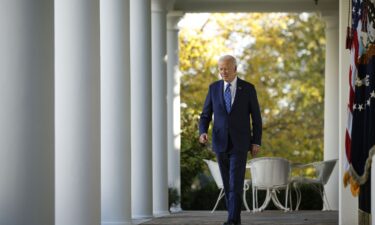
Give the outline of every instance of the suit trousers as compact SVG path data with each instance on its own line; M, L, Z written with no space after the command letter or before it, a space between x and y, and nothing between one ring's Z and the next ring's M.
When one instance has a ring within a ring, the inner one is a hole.
M244 182L244 178L246 169L247 153L249 151L238 151L238 149L233 149L233 146L230 140L229 141L228 147L226 152L217 152L216 155L219 166L224 187L226 202L228 213L228 222L241 223L241 215L242 198Z

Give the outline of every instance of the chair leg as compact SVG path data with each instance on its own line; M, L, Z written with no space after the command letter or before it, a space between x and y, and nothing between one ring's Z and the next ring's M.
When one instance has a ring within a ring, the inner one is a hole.
M324 184L323 187L323 194L322 192L323 197L322 195L323 205L326 205L326 209L323 208L323 210L331 210L331 208L329 204L329 202L325 191Z
M284 212L290 211L288 207L287 209L288 191L289 193L288 186L286 186L285 191L285 205L282 205L278 199L277 194L279 191L276 189L272 189L271 194L271 198L273 202L276 207L282 210L284 210Z
M255 212L257 207L256 208L255 201L255 191L256 191L253 185L252 186L252 201L253 205L252 203L253 207L253 212Z
M271 200L272 200L274 205L278 208L280 209L284 209L284 205L283 207L282 205L278 199L277 196L277 194L279 191L275 189L272 189L270 193L271 193Z
M255 201L256 209L259 210L258 194L258 188L256 188L255 191Z
M258 190L255 186L253 189L252 187L253 193L253 212L257 212L261 211L261 210L258 205Z
M246 191L244 191L243 196L243 202L247 212L251 212L247 203L246 198Z
M299 208L301 201L301 193L300 191L297 183L295 183L295 189L297 200L295 211L298 211L299 209Z
M225 195L224 190L224 188L221 188L221 190L219 194L218 198L214 207L212 211L210 212L213 213L216 209L217 207L219 202L224 195Z
M247 212L250 212L250 210L247 203L246 197L246 193L249 188L248 184L246 184L244 185L243 196L243 202Z
M268 188L266 191L266 197L263 203L257 210L257 211L261 211L260 212L264 210L265 210L269 203L272 198L272 193L270 189Z
M293 211L292 200L292 186L289 190L289 200L290 204L289 202L290 208L290 210Z
M290 210L292 209L288 209L287 204L288 204L288 200L289 188L289 183L286 188L285 195L286 195L285 200L285 205L286 211Z

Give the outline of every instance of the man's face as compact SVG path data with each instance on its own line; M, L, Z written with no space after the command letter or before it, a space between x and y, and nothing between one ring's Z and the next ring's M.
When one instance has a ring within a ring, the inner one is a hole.
M219 61L218 65L219 69L220 76L221 76L224 81L229 82L233 81L236 75L236 66L229 60L222 60L224 61Z

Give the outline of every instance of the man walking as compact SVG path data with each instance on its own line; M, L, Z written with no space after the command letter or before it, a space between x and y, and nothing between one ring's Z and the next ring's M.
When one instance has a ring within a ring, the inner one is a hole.
M233 56L225 55L220 58L218 64L220 74L222 79L211 84L206 98L200 118L199 127L200 136L199 141L204 144L208 142L208 138L207 131L212 118L212 113L214 116L212 138L212 146L217 158L224 186L228 213L228 218L224 225L241 225L241 198L243 190L247 156L249 150L254 157L260 149L262 130L262 121L256 91L252 84L238 78L236 74L237 70L236 60ZM252 123L250 125L250 116Z

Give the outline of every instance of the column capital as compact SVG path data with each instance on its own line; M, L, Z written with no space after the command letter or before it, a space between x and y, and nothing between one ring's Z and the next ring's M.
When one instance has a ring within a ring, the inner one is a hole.
M167 15L167 30L179 30L178 23L184 15L184 12L180 11L169 11Z

